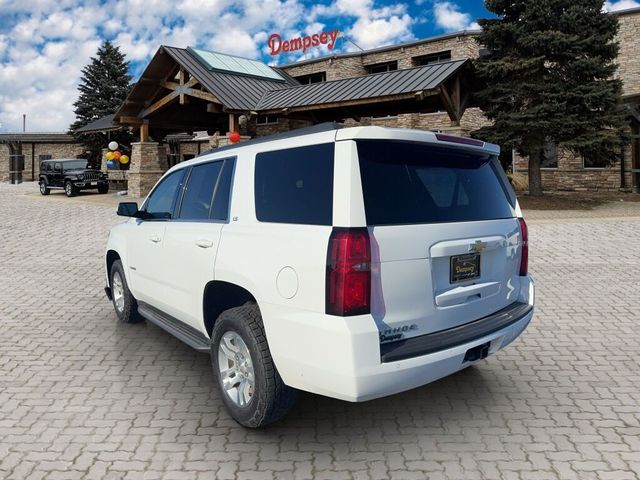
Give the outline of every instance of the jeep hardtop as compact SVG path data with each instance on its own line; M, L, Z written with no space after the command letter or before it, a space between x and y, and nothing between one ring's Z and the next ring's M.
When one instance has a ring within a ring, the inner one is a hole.
M220 395L235 421L252 428L281 419L292 406L299 390L355 402L386 396L424 385L475 363L507 346L523 332L533 316L534 286L528 271L528 233L516 197L498 160L499 147L478 140L425 131L371 127L337 128L336 124L318 126L211 150L166 172L141 205L122 202L117 213L130 218L110 231L105 258L107 293L121 322L136 322L146 318L201 352L209 352Z

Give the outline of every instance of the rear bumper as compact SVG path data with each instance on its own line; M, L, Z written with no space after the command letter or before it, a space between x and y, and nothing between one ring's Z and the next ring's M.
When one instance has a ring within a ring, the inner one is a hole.
M496 353L517 338L527 327L533 316L533 304L534 296L532 279L528 277L523 283L522 293L513 310L515 314L502 323L496 321L492 328L482 329L475 327L466 331L467 335L458 336L457 343L442 343L440 348L417 352L409 357L395 360L387 357L388 361L383 361L385 349L379 342L379 332L371 315L344 318L310 313L304 315L272 305L261 305L270 349L279 372L285 383L295 388L352 402L364 401L397 393L421 386L453 373L476 362L465 360L465 354L471 349L488 343L488 354Z

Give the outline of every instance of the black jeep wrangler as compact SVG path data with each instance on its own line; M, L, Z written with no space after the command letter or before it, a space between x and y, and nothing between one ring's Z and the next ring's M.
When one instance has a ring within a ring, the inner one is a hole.
M96 169L89 168L87 160L81 159L54 159L50 160L45 160L40 163L39 183L41 195L48 195L51 189L64 189L66 195L69 197L75 196L80 190L87 189L97 189L99 193L103 194L108 192L109 188L109 184L107 175Z

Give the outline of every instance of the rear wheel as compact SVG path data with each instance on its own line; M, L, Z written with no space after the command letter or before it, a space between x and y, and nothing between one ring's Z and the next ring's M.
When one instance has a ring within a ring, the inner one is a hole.
M47 185L46 181L43 179L41 179L39 183L39 189L41 194L44 195L49 195L50 193L50 189Z
M76 195L77 194L77 190L76 188L70 180L67 180L64 185L65 193L67 197L72 197Z
M137 309L137 302L128 288L121 261L116 259L111 268L110 277L110 282L113 305L119 320L125 323L137 323L143 320Z
M282 419L294 405L297 398L297 391L284 384L275 366L271 356L258 307L254 304L247 304L223 312L218 318L212 331L211 356L214 371L221 396L232 417L243 426L254 428L261 427Z

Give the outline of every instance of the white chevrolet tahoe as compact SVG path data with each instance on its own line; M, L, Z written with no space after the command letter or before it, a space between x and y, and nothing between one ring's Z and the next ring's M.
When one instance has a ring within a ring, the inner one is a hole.
M339 128L336 124L321 125L216 149L169 169L138 209L135 203L121 203L117 213L131 218L111 230L106 251L106 291L121 322L136 322L145 318L200 351L210 353L217 385L231 416L243 426L258 427L281 419L293 405L298 389L356 403L405 391L456 372L504 348L524 331L533 316L534 284L528 273L527 229L513 191L498 161L499 147L478 140L423 131L369 127Z

